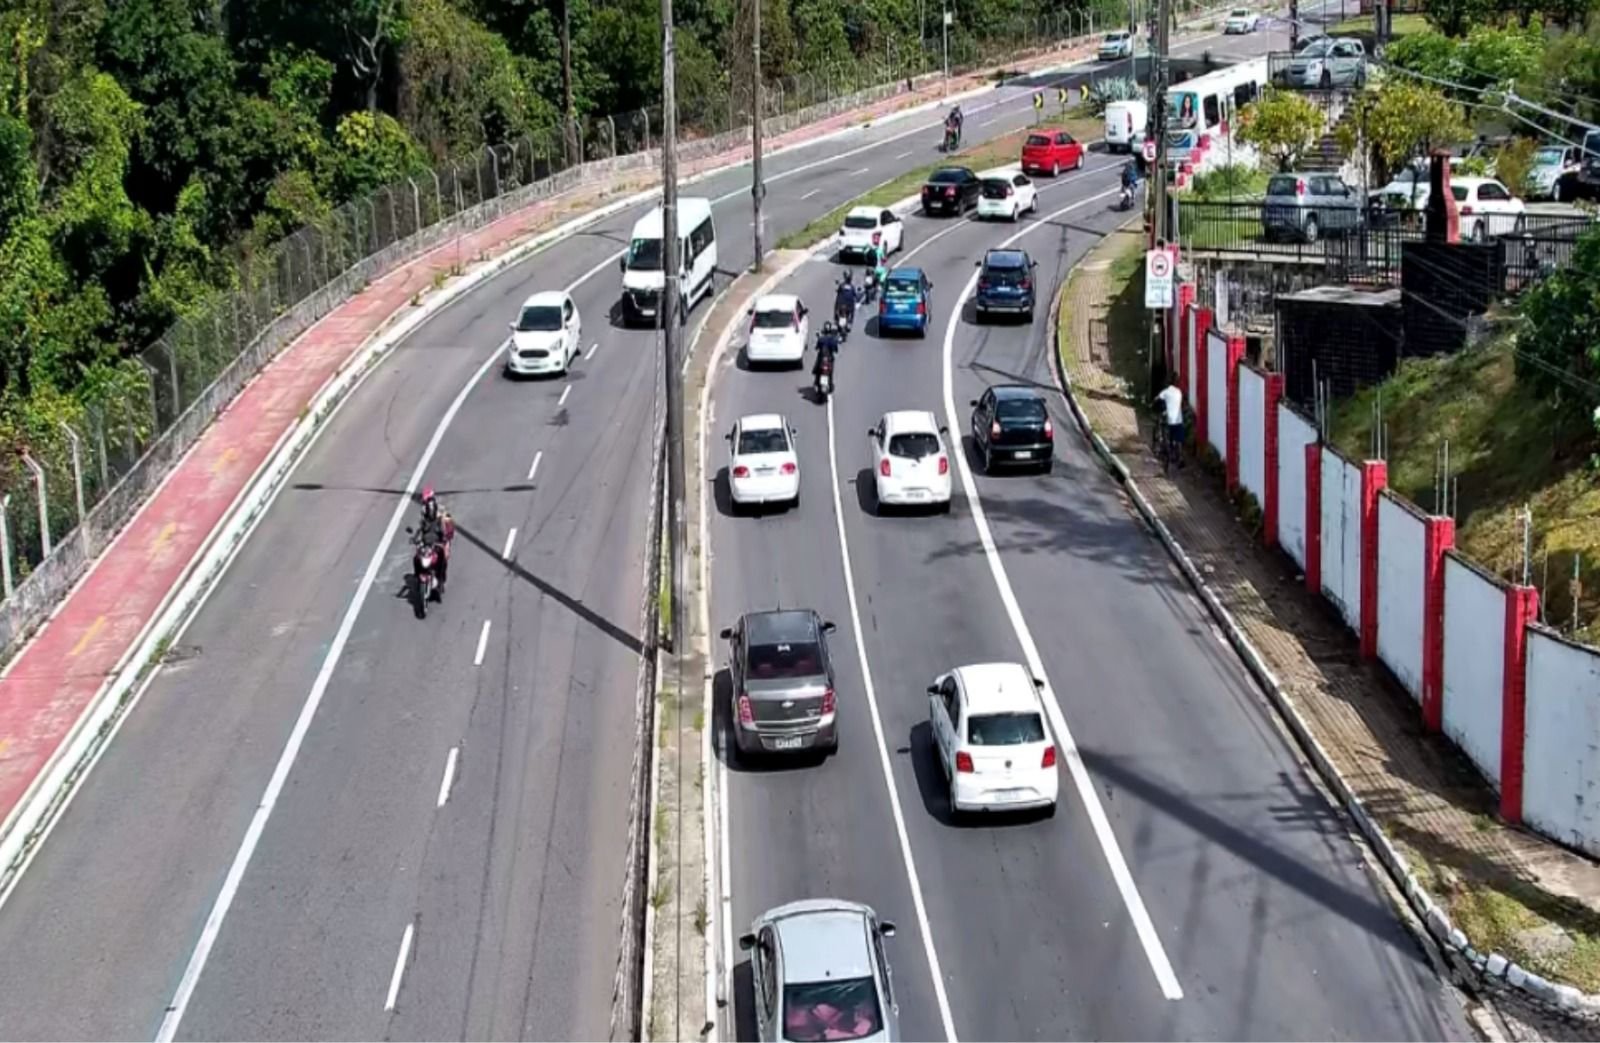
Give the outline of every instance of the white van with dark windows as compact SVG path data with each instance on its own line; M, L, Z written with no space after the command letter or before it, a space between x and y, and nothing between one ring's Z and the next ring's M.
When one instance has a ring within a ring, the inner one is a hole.
M621 261L623 280L621 307L624 324L658 324L664 283L663 211L658 205L637 221L633 229L628 248ZM718 258L715 229L710 200L702 196L678 199L679 252L681 263L679 299L681 303L680 319L703 297L712 297Z

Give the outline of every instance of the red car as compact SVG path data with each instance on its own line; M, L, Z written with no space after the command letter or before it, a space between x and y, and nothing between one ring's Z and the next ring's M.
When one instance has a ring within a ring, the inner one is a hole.
M1081 168L1084 160L1084 148L1072 135L1064 131L1045 131L1030 134L1024 143L1021 156L1021 165L1025 173L1047 173L1056 177L1063 170L1075 170Z

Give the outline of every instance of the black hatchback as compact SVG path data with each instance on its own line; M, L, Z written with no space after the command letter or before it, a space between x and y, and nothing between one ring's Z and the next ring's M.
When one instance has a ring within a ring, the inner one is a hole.
M987 389L979 399L972 400L971 428L974 447L982 460L984 473L991 473L1001 464L1034 466L1049 474L1053 464L1053 425L1043 398L1034 388L1023 385L996 385Z
M924 214L953 213L959 216L978 204L983 181L968 167L944 167L934 172L923 186L921 193L921 203Z
M1030 323L1034 320L1036 298L1034 280L1035 263L1025 251L1017 249L993 249L986 252L982 260L975 262L980 269L975 304L977 317L981 319L992 313L999 312L1021 315Z

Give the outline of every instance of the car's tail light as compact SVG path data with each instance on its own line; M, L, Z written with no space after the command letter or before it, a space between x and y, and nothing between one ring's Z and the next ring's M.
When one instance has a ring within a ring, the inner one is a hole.
M989 281L985 278L980 278L978 285L979 292L988 290L990 286Z
M994 420L991 425L990 434L991 438L998 438L1001 434L1001 426L997 420Z
M1024 291L1031 291L1032 287L1032 283L1030 279L1024 278L1020 284L1020 288Z
M879 470L880 475L884 477L891 477L891 461L886 458L880 461Z
M1471 216L1474 212L1474 208L1470 205L1465 205L1459 208L1459 214L1466 216Z
M1057 758L1056 749L1053 744L1045 748L1042 758L1041 767L1046 769L1055 767Z
M1014 194L1011 186L1007 185L1004 189L1004 197L1009 198Z
M791 462L784 462L781 467L781 473L785 475L792 475L796 473L797 467L795 463Z
M926 303L919 301L916 307L916 314L920 317L924 317L926 314Z
M941 455L938 460L938 473L942 476L948 474L949 470L949 462L948 457Z
M753 711L750 699L748 695L741 695L738 700L737 706L738 710L738 717L741 724L748 725L753 724Z
M749 468L744 465L738 465L733 468L732 476L736 478L745 478L749 476Z
M828 687L823 694L821 712L825 715L829 715L835 713L836 709L836 699L834 690Z
M956 753L956 771L959 773L974 773L974 765L970 754L964 751L961 751Z
M1045 439L1053 439L1053 421L1048 417L1045 418L1043 431Z
M952 197L956 195L956 189L954 186L946 187L945 194L948 196L952 196Z
M880 316L885 315L888 310L888 303L886 298L880 297L879 304L879 308Z

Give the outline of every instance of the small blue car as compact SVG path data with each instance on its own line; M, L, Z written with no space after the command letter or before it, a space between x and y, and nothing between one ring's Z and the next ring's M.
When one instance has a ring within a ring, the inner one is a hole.
M899 267L888 272L879 299L878 327L880 335L897 330L914 332L918 337L926 337L929 320L931 283L921 268Z

